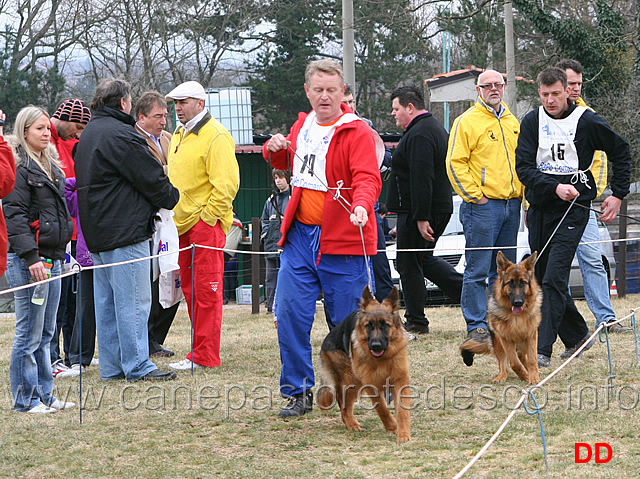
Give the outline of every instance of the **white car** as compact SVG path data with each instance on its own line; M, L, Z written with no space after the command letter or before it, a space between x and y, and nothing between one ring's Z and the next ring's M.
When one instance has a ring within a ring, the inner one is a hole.
M459 217L459 208L462 201L458 195L454 195L453 200L454 211L444 232L438 240L434 251L435 255L441 257L451 264L460 273L464 272L466 261L464 253L465 239ZM607 272L610 286L615 278L616 265L611 237L604 223L599 222L600 239L604 242L600 244L604 266ZM577 257L574 256L571 269L569 284L572 296L576 298L584 297L583 281L579 267ZM530 255L530 250L528 240L528 231L524 223L523 215L520 224L517 241L518 246L517 253L518 262ZM427 290L427 304L451 303L450 299L432 282L425 279ZM402 293L402 285L396 267L396 246L395 242L387 246L386 252L390 265L392 280Z

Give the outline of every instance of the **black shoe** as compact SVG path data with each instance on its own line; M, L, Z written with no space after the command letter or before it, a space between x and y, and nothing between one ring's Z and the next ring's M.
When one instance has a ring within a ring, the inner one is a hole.
M550 357L540 354L537 355L538 366L539 368L543 368L550 367Z
M633 331L633 329L631 328L622 326L620 323L616 323L606 327L609 333L629 333Z
M468 332L468 339L473 339L473 340L481 343L490 341L490 334L485 328L479 327Z
M406 331L415 334L429 334L429 326L428 324L420 323L412 323L406 322L405 327Z
M154 351L150 355L150 357L169 357L174 356L174 352L164 347L158 343L154 343L153 346Z
M571 347L566 348L564 352L560 354L560 359L566 359L570 357L587 341L591 334L587 333L585 337L575 345ZM595 342L595 339L591 339L585 347L576 357L581 357L583 352L591 348Z
M279 416L282 418L296 417L301 416L312 411L313 399L313 392L310 390L306 390L308 391L289 397L289 404L279 411Z
M144 376L137 380L152 381L164 381L176 379L176 373L172 371L163 371L156 369Z

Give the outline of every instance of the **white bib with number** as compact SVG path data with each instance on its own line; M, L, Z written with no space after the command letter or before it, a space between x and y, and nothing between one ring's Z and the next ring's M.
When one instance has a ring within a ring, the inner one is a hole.
M567 117L562 119L554 119L547 114L541 105L539 111L539 137L536 161L538 170L548 174L562 175L575 173L579 171L579 159L574 141L578 122L587 108L579 106Z
M326 169L327 155L331 140L338 126L355 121L361 121L355 114L345 113L333 124L324 126L317 123L315 112L312 111L307 117L298 135L296 143L297 150L294 160L292 172L291 185L319 191L327 191Z

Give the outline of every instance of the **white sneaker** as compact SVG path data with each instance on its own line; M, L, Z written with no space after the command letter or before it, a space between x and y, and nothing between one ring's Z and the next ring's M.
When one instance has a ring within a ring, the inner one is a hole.
M191 361L187 359L184 359L180 361L175 363L169 363L168 367L175 370L189 370L192 368L192 364L194 369L203 368L204 366L198 364Z
M71 402L67 402L57 399L49 406L52 408L56 410L69 409L75 407L75 403Z
M79 364L73 364L72 367L58 373L56 377L60 378L63 377L76 377L80 375L80 371L81 367ZM86 368L82 365L82 371L83 375L86 371Z
M61 373L68 371L70 369L61 361L63 360L58 360L51 366L53 379L61 375Z
M90 366L98 366L99 364L99 359L97 358L93 358L91 361Z
M56 413L57 409L45 405L45 404L41 403L39 404L28 411L26 412L33 414L45 414Z

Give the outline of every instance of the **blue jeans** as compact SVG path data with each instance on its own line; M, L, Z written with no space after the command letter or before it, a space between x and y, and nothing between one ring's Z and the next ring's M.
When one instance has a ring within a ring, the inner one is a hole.
M590 309L596 318L596 328L602 323L615 320L615 313L612 307L609 294L609 283L607 274L602 261L601 250L599 243L592 244L580 244L576 252L584 284L584 294ZM587 225L580 242L591 242L600 240L599 231L595 212L591 211Z
M288 231L286 242L282 253L274 306L282 366L280 382L281 396L287 397L301 393L313 387L315 383L310 335L316 313L316 300L321 288L324 293L326 307L333 322L338 325L353 311L358 309L364 287L368 284L367 266L363 256L337 255L322 254L318 265L316 262L318 257L320 238L320 227L303 224L296 221Z
M32 304L31 299L34 287L14 292L16 320L16 326L10 364L10 378L15 410L25 412L42 403L49 405L56 400L52 393L53 381L50 358L50 345L56 326L56 318L60 294L60 280L48 282L48 292L43 305ZM31 283L32 277L26 262L15 254L8 253L6 277L11 288ZM60 260L55 260L51 272L52 276L60 276L61 266Z
M501 249L506 257L512 262L516 262L516 249L521 207L520 199L515 198L507 200L490 199L487 203L481 205L473 203L463 202L460 207L459 217L462 224L467 248L476 247L498 247L498 249L479 250L465 251L466 263L463 280L461 300L461 309L467 325L467 332L482 326L486 330L487 282L490 292L497 276L496 267L496 259L497 251Z
M140 379L157 368L149 359L148 344L148 319L151 305L150 262L146 260L133 263L104 268L95 269L93 278L96 327L100 360L99 365L101 378L105 380L125 378L132 381ZM146 240L139 243L99 253L92 253L94 265L110 264L149 256L149 246Z

